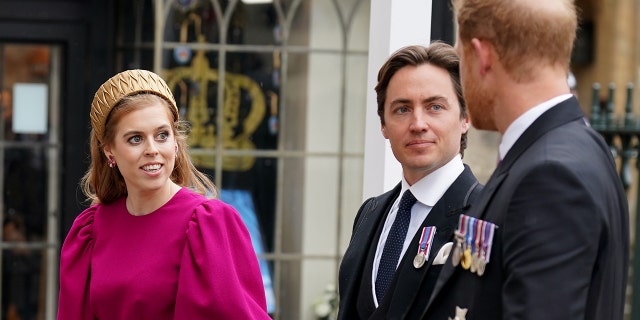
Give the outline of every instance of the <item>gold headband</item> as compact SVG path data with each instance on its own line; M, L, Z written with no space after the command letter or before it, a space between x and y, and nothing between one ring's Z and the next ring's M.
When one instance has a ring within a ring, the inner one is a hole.
M141 93L149 93L157 95L163 98L170 104L170 108L174 116L174 120L178 120L179 115L175 100L171 91L165 81L158 75L150 71L137 69L120 72L102 84L95 94L91 107L90 115L92 127L97 138L101 143L104 138L105 122L111 110L123 97Z

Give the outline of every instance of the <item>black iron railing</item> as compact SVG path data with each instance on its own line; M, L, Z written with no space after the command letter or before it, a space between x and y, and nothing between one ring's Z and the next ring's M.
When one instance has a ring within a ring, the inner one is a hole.
M640 161L638 161L638 151L640 147L640 115L633 115L633 93L634 87L632 83L628 84L626 90L626 99L624 111L624 116L616 115L614 99L616 89L614 84L609 84L608 97L604 103L600 101L600 85L596 82L592 88L592 103L591 126L602 135L609 146L614 157L618 162L619 175L625 189L628 193L633 180L633 171L631 160L636 158L636 170L640 170ZM640 320L640 275L640 254L640 237L635 236L631 248L632 269L630 273L630 279L632 286L631 311L631 319ZM640 184L636 183L635 235L640 235L640 207L637 202L640 197Z

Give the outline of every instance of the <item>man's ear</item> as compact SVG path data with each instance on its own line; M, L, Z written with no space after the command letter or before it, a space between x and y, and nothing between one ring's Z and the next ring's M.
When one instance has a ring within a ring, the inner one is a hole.
M384 124L382 124L381 127L381 131L383 135L384 138L387 139L388 139L387 133L386 132L386 128Z
M471 125L469 116L462 118L462 120L461 133L463 134L467 133Z
M478 62L480 75L485 76L492 66L494 57L493 54L492 46L489 42L475 38L472 38L471 43L473 53L476 57Z

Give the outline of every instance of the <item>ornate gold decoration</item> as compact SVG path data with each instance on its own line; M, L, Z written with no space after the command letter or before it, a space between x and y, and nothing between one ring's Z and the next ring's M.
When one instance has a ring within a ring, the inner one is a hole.
M222 109L223 117L223 127L216 130L216 119L210 117L207 98L207 91L209 82L219 83L219 73L217 69L211 67L203 49L197 51L191 62L190 66L178 67L165 71L168 86L174 90L180 89L181 95L181 104L188 100L183 97L189 93L188 106L180 105L180 108L187 107L186 119L191 123L191 130L188 140L189 146L200 148L215 148L217 140L216 132L222 135L222 147L226 149L256 149L250 138L264 117L266 111L265 98L261 88L255 81L245 75L226 72L224 82L224 104ZM255 156L223 156L223 170L232 171L245 171L251 168L255 162ZM249 113L244 119L240 119L241 90L245 90L250 95L252 103ZM196 166L207 168L215 168L215 158L207 155L193 155L192 158ZM185 80L199 88L193 92L185 92ZM204 43L204 37L199 31L198 42Z

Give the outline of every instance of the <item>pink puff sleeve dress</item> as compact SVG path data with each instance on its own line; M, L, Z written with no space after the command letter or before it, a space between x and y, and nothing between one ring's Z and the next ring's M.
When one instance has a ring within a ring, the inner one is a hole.
M58 320L103 319L195 319L270 319L266 309L265 293L257 258L246 227L235 209L221 201L208 199L187 189L183 188L161 208L145 216L133 216L128 213L124 197L112 203L91 206L77 217L62 247L60 263L60 288Z

